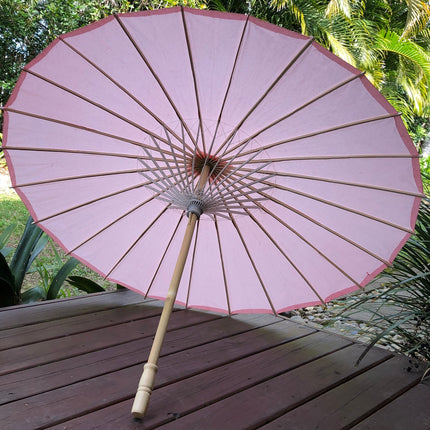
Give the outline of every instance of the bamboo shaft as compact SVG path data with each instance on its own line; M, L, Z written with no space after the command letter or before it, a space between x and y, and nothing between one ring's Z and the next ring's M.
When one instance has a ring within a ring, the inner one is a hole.
M132 408L132 415L136 418L143 418L147 409L154 384L156 373L158 369L157 365L168 324L174 305L178 289L192 240L197 218L196 214L190 213L188 223L185 231L183 240L174 271L172 277L163 309L148 360L144 367ZM209 166L205 166L201 174L199 184L198 182L197 191L203 190L210 172Z

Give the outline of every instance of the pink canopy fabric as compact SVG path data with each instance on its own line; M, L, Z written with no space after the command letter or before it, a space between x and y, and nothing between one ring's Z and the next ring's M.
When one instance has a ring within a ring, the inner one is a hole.
M390 263L413 231L422 191L417 153L397 112L359 71L347 64L309 38L247 16L190 9L173 9L118 15L61 36L25 68L5 109L4 148L13 184L35 221L66 251L107 278L149 296L164 299L187 222L186 212L202 211L179 288L177 302L191 307L228 312L276 312L318 304L362 287ZM204 165L210 166L210 177L202 193L194 191Z

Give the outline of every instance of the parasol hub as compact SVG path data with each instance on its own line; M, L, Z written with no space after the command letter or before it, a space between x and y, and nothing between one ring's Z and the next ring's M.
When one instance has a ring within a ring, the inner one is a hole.
M224 177L231 171L231 167L225 161L218 157L214 155L210 154L206 154L198 151L193 158L191 156L187 161L187 171L188 175L195 178L201 175L204 167L208 166L210 171L209 178L209 183L220 181Z
M198 199L192 199L189 203L187 209L187 215L189 218L190 214L195 214L198 220L203 212L204 206L204 202Z

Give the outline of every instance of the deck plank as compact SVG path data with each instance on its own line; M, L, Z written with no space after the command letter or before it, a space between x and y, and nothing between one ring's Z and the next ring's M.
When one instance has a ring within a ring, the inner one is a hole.
M6 404L0 407L0 414L3 418L1 430L16 429L16 410L22 410L26 420L25 424L34 428L45 426L51 423L62 422L66 420L121 401L126 399L130 399L134 396L142 366L138 365L127 368L47 392L18 401ZM228 362L246 354L245 345L251 353L256 349L257 342L252 342L252 337L264 344L263 348L267 348L268 343L281 343L306 334L311 330L293 323L279 322L284 326L279 328L278 332L265 332L249 329L254 327L239 322L247 317L241 317L235 320L236 324L231 324L231 319L223 319L225 323L224 329L218 332L223 338L215 342L207 343L194 348L181 351L175 354L171 353L160 359L160 372L156 381L157 386L165 385L184 377L190 376L203 370ZM229 327L239 329L245 333L231 337L224 337ZM166 338L166 350L170 351L169 339ZM249 316L253 319L262 319L266 316ZM290 326L290 330L284 334L286 326ZM184 336L181 332L182 348ZM239 337L244 336L241 343ZM101 393L95 397L94 393ZM188 331L191 336L191 327ZM183 363L188 366L184 369ZM274 317L269 317L272 322ZM206 356L206 360L201 359Z
M364 347L357 345L351 345L278 376L272 378L267 381L233 395L170 423L158 428L167 430L181 428L189 430L211 429L236 430L256 428L277 416L304 403L330 389L363 372L368 367L373 367L391 356L388 352L377 350L370 351L359 367L354 366L354 362ZM236 411L226 420L225 413L226 409Z
M298 339L236 360L229 363L176 382L157 389L153 392L150 409L142 424L144 429L151 429L178 418L255 385L289 370L333 352L350 344L347 340L328 334L322 334L315 332ZM135 424L130 418L131 401L125 401L61 425L55 429L87 428L95 422L104 422L100 428L109 429L135 429Z
M28 326L15 327L10 329L5 329L0 332L0 350L10 349L15 347L28 345L39 342L86 332L96 329L107 327L155 316L160 314L162 304L157 301L153 300L136 304L128 305L107 310L103 310L99 311L71 317L67 317L57 320L55 325L50 321L35 323Z
M64 299L42 302L29 305L0 308L0 326L2 330L29 325L46 321L52 321L73 316L104 310L111 309L131 304L141 303L144 299L144 296L128 290L124 291L119 291L98 293L85 296L80 296L69 299Z
M138 364L141 365L147 359L152 342L152 332L149 337L136 340L61 360L5 375L0 380L0 404L16 400L108 373ZM280 335L281 331L285 331L285 325L277 329L273 329L268 333L263 329L267 324L274 324L274 318L266 315L259 315L241 316L234 319L237 324L230 324L229 318L217 318L213 320L203 320L201 325L193 324L192 331L188 329L190 322L189 314L195 314L191 311L182 311L183 318L171 321L164 346L161 352L162 357L167 354L175 353L202 345L198 353L202 355L209 354L205 348L205 344L228 338L225 342L220 342L217 347L223 350L231 350L231 338L237 346L241 346L244 342L252 342L253 348L262 348L285 341L288 337L284 334ZM294 325L295 333L310 333L309 329ZM245 335L239 339L233 336L241 333ZM26 380L31 380L31 384L23 384Z
M430 386L424 384L420 384L415 386L404 394L352 428L352 430L403 430L407 429L412 430L430 430Z
M130 409L143 364L149 353L162 305L130 291L121 291L0 310L0 426L1 430L70 429L128 429L241 430L264 429L381 430L430 429L430 386L419 382L422 368L405 371L409 359L374 347L357 368L354 363L365 347L343 337L308 327L270 315L251 314L227 317L208 312L198 312L177 308L173 314L161 354L155 388L147 415L142 423L131 419Z
M105 328L97 329L60 338L43 341L37 343L9 349L9 350L0 351L0 362L2 363L0 375L17 371L66 358L81 355L89 352L124 343L129 341L154 335L158 324L161 308L156 308L154 316L144 319L129 321L124 324L119 324ZM192 324L202 320L220 318L214 315L194 312L189 314L185 319L186 324ZM175 327L176 321L180 320L180 324L184 324L184 311L173 312L171 319L171 327ZM149 312L152 314L154 309Z
M324 394L284 415L261 428L261 430L274 430L294 428L296 430L306 430L316 428L323 430L331 430L337 428L349 428L370 414L401 394L404 390L419 383L420 379L420 372L415 372L413 378L406 370L409 361L403 357L393 357L368 371L338 386ZM392 378L395 372L396 377ZM376 426L374 429L380 428Z

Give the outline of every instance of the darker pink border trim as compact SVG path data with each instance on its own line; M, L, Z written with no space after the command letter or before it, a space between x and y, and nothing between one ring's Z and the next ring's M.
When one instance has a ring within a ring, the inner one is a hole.
M111 21L115 20L115 16L111 15L107 17L92 23L79 28L72 31L64 34L59 37L61 38L67 38L79 35L95 29L104 25Z
M27 75L28 74L24 71L22 71L14 88L5 106L4 105L5 108L10 107L10 106L15 100L17 96L21 86L24 81L24 80ZM6 128L4 127L3 127L4 129Z
M358 74L362 72L359 70L339 57L337 56L327 49L319 44L318 42L314 41L311 45L324 55L342 67L354 74Z
M26 69L30 69L32 67L44 58L59 42L59 39L55 39L54 41L49 44L46 48L25 66Z
M181 7L179 6L175 6L177 7L170 7L161 9L147 10L134 12L130 12L118 14L118 17L122 17L127 18L135 16L142 16L159 15L175 13L177 13L181 11Z
M361 81L363 85L369 93L387 112L388 113L394 115L398 113L394 108L386 99L380 92L381 91L377 90L367 78L368 77L362 76Z
M247 19L247 15L237 13L227 12L223 12L212 10L202 9L198 9L186 7L184 7L184 11L185 13L189 13L195 15L199 15L218 18L225 19L244 21Z
M250 16L249 21L256 25L269 30L275 33L277 33L285 35L293 38L305 40L310 40L311 38L310 36L306 36L301 34L276 25Z

